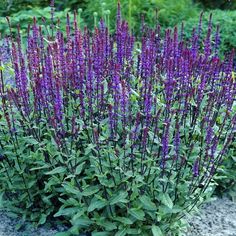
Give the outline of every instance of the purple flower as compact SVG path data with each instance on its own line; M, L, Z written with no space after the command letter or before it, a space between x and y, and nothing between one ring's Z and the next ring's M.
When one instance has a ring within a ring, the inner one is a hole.
M79 149L82 157L84 149L80 145L89 144L94 141L97 149L92 155L100 155L105 158L106 148L114 149L120 163L119 172L122 181L123 170L128 171L132 167L133 174L141 162L143 175L148 168L159 176L164 175L169 178L178 171L180 177L190 169L190 174L195 177L200 176L207 178L216 171L218 162L224 157L233 138L233 133L231 129L235 129L235 119L232 108L235 100L236 90L236 84L232 74L233 68L234 51L223 60L217 56L220 42L219 26L214 36L211 15L209 21L206 39L201 43L202 14L200 15L199 24L193 31L191 41L185 42L183 38L184 30L183 23L180 32L176 26L173 30L167 29L163 38L159 24L154 30L150 29L143 23L140 38L135 38L131 33L127 22L121 19L120 2L118 5L115 34L111 33L102 19L100 25L90 32L86 27L82 30L78 28L76 12L72 23L68 13L65 32L59 27L54 27L54 1L51 1L51 34L46 36L34 17L33 24L28 29L26 51L22 45L20 29L14 41L12 32L6 43L10 50L10 60L15 80L15 88L9 88L5 78L5 74L1 75L1 91L0 95L4 112L4 118L11 133L15 129L14 125L20 123L21 127L16 126L16 134L18 129L25 128L24 133L20 129L20 134L27 133L25 120L35 121L39 127L51 128L55 131L54 138L58 149L64 151L71 144L69 152ZM4 63L8 61L0 48L0 56L1 66L6 67ZM152 162L146 162L147 158L153 158ZM128 156L132 156L132 160L126 161ZM16 117L11 111L19 112ZM41 130L35 134L41 136ZM192 181L187 174L187 181ZM199 45L204 45L203 51ZM230 132L225 132L228 126Z

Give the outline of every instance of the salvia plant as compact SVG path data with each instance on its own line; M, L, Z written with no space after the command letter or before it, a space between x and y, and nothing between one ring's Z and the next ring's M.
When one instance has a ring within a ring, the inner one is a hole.
M55 24L53 3L51 5L51 26L40 26L35 19L29 27L26 47L21 38L20 27L16 38L10 34L5 40L0 59L1 71L0 96L1 100L0 135L0 190L1 204L7 206L9 210L40 225L56 217L70 228L68 235L78 235L84 231L95 235L180 235L182 217L204 199L208 193L212 178L228 151L235 134L236 118L235 105L236 83L232 70L234 53L229 53L223 61L218 58L218 51L220 37L218 31L212 33L211 16L209 21L207 34L204 41L200 40L202 14L198 26L193 30L191 41L185 42L182 38L184 28L171 30L166 30L164 38L160 36L160 25L153 30L143 24L141 38L137 39L131 34L127 22L122 20L119 2L116 23L116 31L112 36L103 20L92 30L85 28L81 31L77 12L73 18L67 16L66 34L62 33L59 23ZM7 18L11 32L11 23Z

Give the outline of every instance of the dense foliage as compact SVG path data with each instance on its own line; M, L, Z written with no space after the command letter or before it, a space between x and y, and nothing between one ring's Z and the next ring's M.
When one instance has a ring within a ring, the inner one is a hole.
M33 8L34 7L47 7L49 2L48 0L3 0L1 1L0 10L0 15L3 16L8 16L11 14L16 13L23 9L28 10Z
M216 0L218 1L214 0L196 0L196 2L198 2L202 3L204 7L209 8L210 8L217 9L215 8L223 9L227 9L236 10L236 4L235 0Z
M236 48L236 34L235 30L236 26L236 11L227 11L217 10L213 10L208 12L204 13L202 22L203 26L203 28L202 26L203 35L207 34L208 28L208 20L210 15L212 15L212 29L215 31L218 26L220 26L220 49L221 56L228 52L234 48ZM191 38L193 26L197 24L198 20L198 17L194 17L184 22L185 26L184 36L188 39L190 39Z
M33 18L32 16L36 17L39 21L39 25L44 28L47 27L48 29L51 21L50 8L51 7L47 7L42 9L40 8L33 8L29 10L25 9L11 15L11 26L12 32L11 32L14 36L16 35L18 30L18 26L20 25L20 29L22 37L25 43L25 40L27 36L27 32L29 27L32 22ZM55 12L54 18L60 21L60 26L64 33L65 32L66 24L66 18L64 17L68 12L71 17L73 16L73 13L69 12L69 9L64 9L66 10L62 11ZM9 32L9 27L7 23L6 17L0 17L0 33L1 31L3 36L9 35L10 31ZM83 24L83 20L80 16L80 21L81 27Z
M199 16L199 10L197 6L193 4L192 0L181 0L177 1L173 0L167 0L169 1L161 0L143 1L135 0L121 0L122 11L130 26L133 31L138 34L142 25L142 18L148 26L154 27L158 21L162 27L173 27L178 23L184 20L188 20L190 18ZM107 15L107 10L109 10L111 20L114 19L116 12L116 5L114 4L114 0L107 0L101 1L97 0L91 1L87 0L85 11L83 15L88 23L89 22L92 26L91 17L95 11L97 12L99 17L105 18L106 13ZM113 23L111 28L115 28Z
M188 40L191 36L193 26L197 24L202 5L198 1L184 0L174 1L176 0L155 0L143 2L138 0L121 0L124 16L128 21L131 30L136 36L140 34L140 30L143 22L150 27L155 27L157 22L161 25L163 30L169 27L173 27L176 25L181 25L182 21L186 23L185 30L185 35ZM101 17L108 23L109 21L109 28L111 32L115 32L115 24L116 4L114 4L114 0L92 0L70 0L62 1L56 0L55 5L57 10L55 18L61 19L61 29L65 29L66 22L63 17L68 11L71 12L80 9L81 13L81 25L82 27L86 26L91 29L97 24ZM6 22L5 16L10 15L12 20L12 25L13 31L16 31L17 24L20 24L22 32L22 37L25 37L28 28L28 24L32 21L32 15L38 18L43 17L48 21L50 20L50 12L48 8L48 1L42 0L37 1L17 0L10 1L5 1L0 7L0 31L3 36L8 32ZM216 30L216 25L220 25L221 36L220 53L223 54L235 48L235 23L236 15L235 11L230 11L214 10L206 13L203 19L203 27L204 35L206 34L209 14L213 14L213 30ZM227 3L224 1L225 7L229 5L234 6L232 1ZM38 24L45 25L39 19ZM234 9L233 7L228 9Z
M199 10L197 5L193 4L191 0L181 0L177 1L171 0L167 1L163 0L142 1L138 0L121 0L124 16L128 21L131 29L135 31L136 34L140 32L142 17L144 18L146 24L150 26L155 26L158 20L163 27L174 26L183 20L187 20L190 18L199 16ZM56 5L56 8L62 12L57 14L57 18L61 19L62 14L70 9L72 11L81 8L83 9L82 18L84 18L87 25L90 29L94 27L94 21L93 16L95 13L98 22L101 17L105 19L109 17L111 26L110 29L114 31L115 25L114 19L116 14L116 5L114 0L92 0L94 1L86 0L83 1L79 0L69 0L65 1L55 1ZM14 21L20 24L22 29L27 29L29 21L34 16L43 16L47 17L49 13L47 6L49 5L44 0L36 1L13 0L9 6L9 2L7 7L2 5L2 16L0 20L3 24L1 24L0 32L5 33L5 20L5 16L11 15L13 20ZM10 11L5 11L6 7ZM0 7L0 14L1 12L1 5Z
M12 33L5 40L0 59L0 104L1 108L0 127L0 190L1 202L11 210L40 224L44 224L49 218L56 217L71 226L70 233L77 235L82 232L91 231L96 235L178 235L182 226L180 220L184 215L198 204L210 190L211 181L218 167L230 150L235 135L236 117L235 106L236 84L233 74L233 52L222 61L219 57L219 31L215 31L212 42L212 22L210 16L206 37L201 41L202 17L189 42L183 40L183 29L165 30L165 37L161 38L161 30L158 24L153 31L143 24L141 42L133 36L127 23L121 19L120 5L118 5L116 28L115 34L111 34L102 20L92 32L86 28L82 31L79 27L78 16L75 12L73 20L67 15L66 34L54 21L54 7L51 8L51 25L45 28L39 25L35 19L28 32L26 49L24 49L19 28L15 41Z

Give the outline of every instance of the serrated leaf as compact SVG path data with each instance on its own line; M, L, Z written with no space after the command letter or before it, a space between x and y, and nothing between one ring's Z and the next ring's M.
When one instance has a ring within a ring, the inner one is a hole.
M64 179L64 180L76 178L74 177L76 176L71 174L69 175L65 178Z
M126 225L132 225L133 223L134 222L130 219L125 217L115 217L115 219L113 220L115 220L122 223Z
M106 207L106 202L101 200L96 200L98 199L94 200L95 201L92 200L88 208L88 212L91 212L96 209L100 209L104 207L105 205Z
M64 167L56 167L56 168L50 171L45 173L47 175L51 175L65 173L66 172L66 168Z
M126 203L129 201L125 198L128 196L128 193L123 191L121 193L120 191L118 195L116 195L110 199L110 204L112 205L122 202L122 203Z
M112 231L116 229L117 229L117 225L113 222L108 221L104 221L102 224L102 227L106 228L104 229L108 231Z
M42 214L39 221L38 225L42 225L46 222L47 216L46 214Z
M88 155L96 146L95 144L89 144L85 150L85 151L84 155Z
M35 145L39 144L39 142L37 140L32 137L28 137L24 139L26 140L25 141L30 144Z
M140 209L135 208L131 208L131 210L130 208L128 212L131 214L129 215L131 215L137 219L138 220L142 220L140 221L144 220L145 213Z
M87 188L82 192L83 197L84 196L90 196L98 192L99 191L99 187L97 186L92 186Z
M81 192L74 187L67 184L63 184L63 186L67 192L72 193L76 195L81 195Z
M166 206L170 208L173 208L173 203L168 193L165 193L161 195L160 198L161 202Z
M82 163L78 166L76 168L75 174L78 175L82 172L85 162Z
M32 171L37 170L50 168L50 165L46 164L45 165L37 167L31 168L30 171Z
M87 227L93 223L93 221L89 219L81 218L77 218L77 219L73 221L74 226L76 226Z
M155 211L156 209L156 205L151 201L150 197L146 196L148 195L144 195L140 197L140 200L143 205L143 207L147 210L151 210Z
M110 236L110 233L108 232L92 232L92 236Z
M132 229L127 229L127 234L130 235L137 235L135 236L140 235L141 231L140 229L134 228L130 228Z
M65 216L71 216L75 214L79 209L78 207L67 207L69 208L60 209L56 214L55 212L54 217Z
M164 236L161 230L158 226L154 225L152 225L152 230L151 228L153 236Z
M121 229L123 230L119 230L115 235L116 236L125 236L126 234L126 229Z

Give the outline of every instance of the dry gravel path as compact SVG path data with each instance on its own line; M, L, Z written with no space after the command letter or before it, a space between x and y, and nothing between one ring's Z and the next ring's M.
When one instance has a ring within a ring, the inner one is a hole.
M198 215L196 215L190 219L189 224L190 222L190 227L189 232L185 236L236 236L236 203L226 198L218 199L207 204L203 206Z
M5 211L0 211L0 236L52 236L56 234L58 232L63 231L63 228L59 227L58 229L53 229L46 226L42 227L41 227L37 229L34 227L29 223L24 223L23 227L18 231L17 232L16 228L20 221L20 219L14 219L8 216Z

